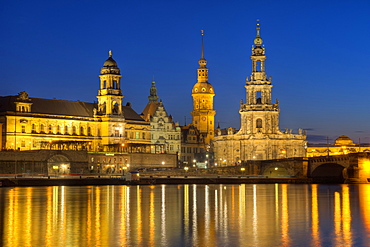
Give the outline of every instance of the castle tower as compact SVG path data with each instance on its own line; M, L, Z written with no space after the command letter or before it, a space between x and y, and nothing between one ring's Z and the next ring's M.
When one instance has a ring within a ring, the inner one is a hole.
M193 111L191 111L192 119L192 123L200 132L200 133L204 138L205 144L210 144L214 137L214 117L216 112L213 108L213 98L215 95L213 87L208 81L208 68L206 67L207 61L204 57L204 33L202 29L202 42L201 57L198 62L200 66L197 70L197 76L198 74L197 82L194 86L192 90L193 104Z
M109 51L109 58L105 61L100 73L99 78L100 76L100 88L98 92L98 114L107 116L112 115L122 115L122 98L123 100L122 92L120 88L120 79L121 77L120 70L117 65L116 61L112 57L112 51Z
M263 41L260 35L260 26L257 22L256 32L256 36L254 40L254 44L252 47L252 54L251 58L252 62L252 73L250 78L246 77L246 104L241 104L239 112L241 115L241 125L240 134L254 134L258 133L267 134L275 134L279 132L279 113L280 111L278 103L272 104L272 77L267 78L265 70L265 59L266 61L265 49L263 46Z

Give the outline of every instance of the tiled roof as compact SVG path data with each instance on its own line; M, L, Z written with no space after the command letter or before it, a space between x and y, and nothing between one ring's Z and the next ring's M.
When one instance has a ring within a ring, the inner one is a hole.
M31 109L31 113L43 114L52 115L71 116L86 117L93 117L93 109L98 107L96 103L92 103L76 101L60 100L51 99L35 98L30 98L29 97L30 101L26 101L32 103ZM8 111L15 112L16 108L15 104L18 100L17 101L18 96L4 96L0 98L0 114L3 114ZM126 120L139 121L145 122L143 118L132 109L131 106L123 106L124 116Z

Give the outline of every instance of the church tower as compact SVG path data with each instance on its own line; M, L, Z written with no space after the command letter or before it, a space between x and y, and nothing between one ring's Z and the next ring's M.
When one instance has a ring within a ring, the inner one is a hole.
M241 125L240 134L255 134L259 133L264 134L275 134L279 132L279 114L280 110L278 105L278 101L274 104L272 101L272 77L267 78L265 70L265 59L266 61L265 49L263 45L263 41L260 35L260 26L257 22L256 32L256 36L254 40L254 45L252 45L252 54L251 58L252 62L252 73L250 78L246 77L246 104L241 104L240 108L241 120Z
M122 98L123 100L122 92L120 88L120 79L121 77L120 70L117 65L116 61L112 57L112 51L109 51L109 58L105 61L100 73L99 78L100 76L100 88L98 92L98 114L107 116L116 115L122 116Z
M246 161L253 160L266 160L296 157L304 157L306 144L306 132L299 128L297 134L293 133L291 129L280 130L279 125L279 117L280 111L278 101L272 103L272 78L267 76L265 70L265 63L266 57L262 39L260 33L260 26L257 22L256 31L256 36L253 41L251 58L252 64L252 72L251 76L246 78L245 89L246 87L246 102L241 101L239 111L241 119L241 125L240 130L235 133L232 128L229 128L227 134L223 134L219 129L213 142L214 146L216 160L222 161L222 165L240 164Z
M216 112L213 108L213 98L215 95L213 87L208 81L208 68L206 67L207 61L204 57L204 33L202 29L202 42L201 57L198 62L200 66L197 70L197 76L198 74L197 82L194 86L192 90L193 104L193 111L191 112L192 118L192 124L198 129L200 133L204 138L205 144L210 144L214 137L214 117Z

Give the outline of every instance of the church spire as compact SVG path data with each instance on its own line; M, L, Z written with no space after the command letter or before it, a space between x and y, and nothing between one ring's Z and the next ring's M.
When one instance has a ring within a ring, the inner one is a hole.
M208 70L206 67L207 61L204 57L204 30L201 30L202 41L201 56L201 57L198 62L200 66L198 69L198 82L208 82Z
M157 90L154 79L154 75L153 77L152 84L150 90L150 96L148 96L149 101L152 102L156 102L158 101Z
M202 40L202 48L201 55L201 59L204 59L204 30L201 30Z
M260 35L260 25L259 20L257 20L256 27L256 38L254 40L254 47L261 47L263 42L263 41Z

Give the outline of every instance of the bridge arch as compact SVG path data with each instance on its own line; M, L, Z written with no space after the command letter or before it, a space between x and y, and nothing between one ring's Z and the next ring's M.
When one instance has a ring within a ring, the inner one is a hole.
M325 163L318 166L312 171L311 176L312 177L314 182L323 183L343 183L348 176L347 175L347 171L346 167L336 163Z

